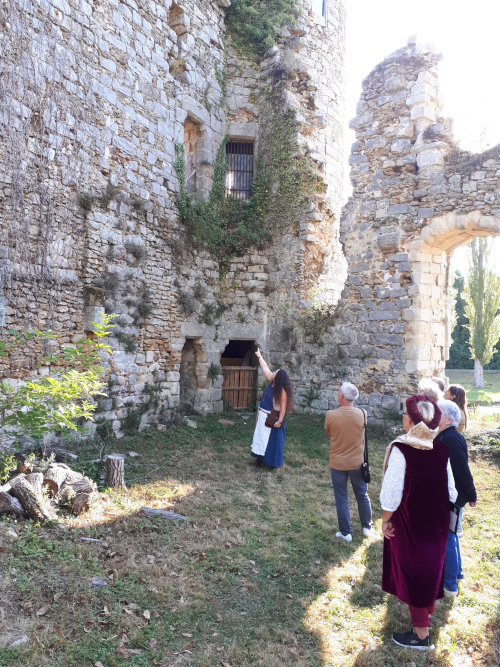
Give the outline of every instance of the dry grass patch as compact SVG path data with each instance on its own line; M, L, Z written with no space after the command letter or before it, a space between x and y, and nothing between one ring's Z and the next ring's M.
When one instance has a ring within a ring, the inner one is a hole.
M328 467L328 446L320 417L297 415L288 420L284 468L277 471L255 470L248 453L253 424L238 419L235 428L221 427L215 418L198 419L197 430L184 426L153 436L141 435L118 442L118 451L136 450L141 456L126 461L129 492L115 490L99 493L89 512L77 518L63 516L58 526L16 526L21 538L14 549L1 554L0 605L4 612L0 646L26 634L28 641L15 649L0 648L0 665L22 667L79 667L100 661L104 667L188 665L210 667L224 663L235 666L388 666L438 664L444 667L492 665L495 658L495 635L497 626L500 543L498 524L498 471L496 459L479 458L472 463L482 504L465 512L463 551L466 577L457 600L439 602L436 618L438 648L434 655L411 655L390 643L390 633L409 627L407 608L380 590L382 544L380 535L363 541L356 511L352 506L355 532L351 545L333 538L337 525ZM379 490L382 455L390 436L373 429L370 437L375 481L370 488L375 517L380 528ZM143 505L172 510L189 518L187 523L173 524L147 518L138 511ZM99 589L90 588L92 579L103 578L108 585ZM100 542L81 541L88 536ZM147 475L163 462L163 468Z

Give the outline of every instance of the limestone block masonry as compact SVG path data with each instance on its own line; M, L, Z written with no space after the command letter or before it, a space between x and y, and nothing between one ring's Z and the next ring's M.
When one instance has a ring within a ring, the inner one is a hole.
M259 63L242 60L232 48L223 21L230 0L136 1L100 0L11 0L0 7L0 329L51 328L57 336L54 346L73 343L86 333L103 310L119 315L111 353L102 358L109 371L108 396L100 400L98 417L111 421L118 436L128 424L167 423L187 395L191 408L203 414L222 410L221 379L212 373L229 340L250 340L259 345L273 366L288 370L296 388L296 409L321 412L336 406L336 392L343 378L357 383L371 422L393 422L402 402L423 375L443 374L450 343L448 316L449 256L476 236L500 235L500 155L498 147L476 157L459 151L441 111L436 54L431 47L410 42L378 65L363 82L363 91L351 126L357 134L350 158L353 193L342 213L345 9L343 0L329 0L326 18L312 13L308 0L300 0L297 23L282 28L276 43ZM195 249L179 218L175 144L184 144L186 187L198 197L206 198L212 187L215 157L223 138L254 142L254 157L258 156L264 132L263 91L278 82L284 111L293 108L298 122L296 148L321 178L321 187L305 201L297 219L272 230L272 242L224 264L207 250ZM0 376L16 383L27 374L35 378L50 371L36 361L51 350L50 343L42 349L32 345L12 357L0 359Z
M341 239L349 270L339 309L342 313L334 338L338 343L347 374L355 380L363 392L363 402L370 407L373 420L383 420L390 416L387 410L399 409L402 399L415 390L418 379L424 376L443 375L450 344L448 310L449 258L457 247L468 244L476 236L500 236L500 147L476 156L460 153L451 133L451 123L442 117L438 77L438 59L431 46L410 42L407 46L395 52L374 69L364 81L356 116L349 125L357 133L350 158L353 193L343 211L341 222Z
M194 369L194 408L202 413L222 410L221 380L206 377L210 364L217 364L229 339L253 340L278 363L287 350L280 333L286 309L310 309L313 292L332 307L339 301L347 270L338 238L342 202L345 10L343 0L329 0L327 18L314 15L307 0L299 0L301 13L295 25L282 28L277 44L259 64L241 60L226 42L224 19L229 0L150 0L141 3L130 0L13 0L0 6L0 327L51 329L58 335L57 344L71 344L80 338L103 309L119 314L119 336L111 339L113 351L102 360L109 369L108 397L99 402L99 417L110 420L119 436L125 420L139 407L153 405L142 416L142 422L167 422L179 405L181 356L187 340L193 339ZM300 123L297 146L323 178L324 188L306 202L298 225L275 230L271 246L232 259L227 273L221 273L219 258L191 247L176 208L179 184L174 165L176 143L185 143L187 185L201 198L211 190L215 154L224 137L254 141L257 155L263 115L256 101L262 88L280 65L288 74L282 85L287 106L294 108ZM303 397L316 375L325 388L329 379L321 365L328 349L308 346L319 359L302 370L290 360L289 368L298 390L298 407L315 407ZM0 376L16 381L28 374L35 377L49 370L35 365L44 350L33 347L0 364ZM214 319L208 315L221 303L224 311Z

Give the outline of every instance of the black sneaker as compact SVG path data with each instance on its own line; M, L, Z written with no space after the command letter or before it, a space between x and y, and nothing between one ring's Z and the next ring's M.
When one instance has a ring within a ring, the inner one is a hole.
M409 648L422 651L432 650L435 648L431 641L430 635L424 639L419 639L414 629L413 629L403 634L399 633L393 633L392 638L395 644L405 648Z

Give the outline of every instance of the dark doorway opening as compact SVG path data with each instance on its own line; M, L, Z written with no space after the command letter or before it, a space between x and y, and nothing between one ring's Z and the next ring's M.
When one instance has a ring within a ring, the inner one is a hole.
M258 364L255 354L256 345L253 341L245 340L230 340L221 356L221 366L257 366Z
M221 356L220 362L223 369L224 377L222 389L222 399L235 409L245 409L256 406L257 394L258 361L255 354L256 346L254 341L242 340L230 340Z

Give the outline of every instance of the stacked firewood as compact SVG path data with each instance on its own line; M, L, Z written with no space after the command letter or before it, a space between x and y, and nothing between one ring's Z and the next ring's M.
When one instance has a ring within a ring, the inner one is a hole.
M62 456L53 456L48 459L37 459L20 453L16 454L17 462L17 469L6 484L0 487L0 515L5 514L20 518L28 518L41 522L53 519L57 507L66 507L73 513L77 515L88 509L90 496L96 489L95 483L85 476L73 470L65 463L61 461ZM69 459L74 461L75 455L70 455Z

